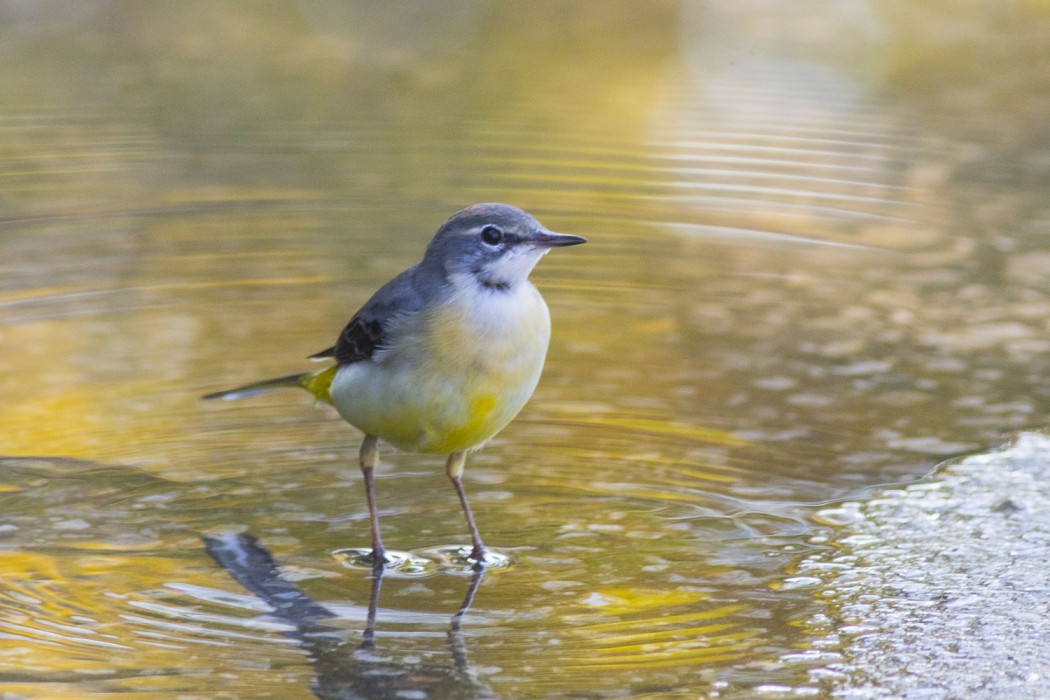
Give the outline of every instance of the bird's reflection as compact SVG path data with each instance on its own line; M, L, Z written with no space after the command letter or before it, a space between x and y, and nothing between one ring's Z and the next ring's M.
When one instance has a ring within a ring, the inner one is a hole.
M366 624L362 642L355 647L335 629L323 623L336 615L301 591L295 584L282 578L271 554L250 534L227 533L219 537L203 537L205 546L211 557L239 583L274 609L272 614L295 628L290 634L306 652L317 673L310 688L317 697L327 699L374 698L494 698L491 690L475 676L469 665L462 630L462 621L472 603L484 570L474 571L460 609L452 616L448 633L451 663L445 666L424 662L416 664L400 663L379 653L375 644L376 619L383 578L381 572L373 576Z

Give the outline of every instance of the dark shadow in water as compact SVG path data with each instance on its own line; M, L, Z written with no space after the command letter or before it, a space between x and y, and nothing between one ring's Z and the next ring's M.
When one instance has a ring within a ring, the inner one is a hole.
M419 697L452 698L490 698L496 695L475 676L469 665L461 622L470 607L484 571L477 571L473 574L460 609L452 616L448 633L448 646L451 653L451 664L447 667L432 663L404 664L377 652L375 645L376 616L382 581L381 573L373 578L366 625L361 644L354 647L336 630L323 624L335 614L305 594L294 584L280 577L277 565L270 553L249 533L228 533L220 537L203 537L206 549L213 559L239 583L273 608L276 617L296 628L290 634L307 654L317 673L310 688L317 697L327 699L358 699Z

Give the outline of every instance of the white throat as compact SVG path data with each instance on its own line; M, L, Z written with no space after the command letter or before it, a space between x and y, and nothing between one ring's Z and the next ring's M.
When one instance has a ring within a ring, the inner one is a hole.
M506 252L498 258L473 271L472 275L480 287L496 291L506 291L514 288L527 280L530 273L539 261L550 250L546 248L538 248L530 246L520 246Z

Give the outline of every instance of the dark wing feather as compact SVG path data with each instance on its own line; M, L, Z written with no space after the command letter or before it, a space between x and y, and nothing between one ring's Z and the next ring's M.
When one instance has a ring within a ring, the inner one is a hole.
M373 296L351 319L343 329L335 345L310 357L314 359L334 358L340 365L372 359L377 352L389 347L392 323L396 318L419 311L423 305L423 300L416 290L414 280L416 268L410 268L393 279L377 291Z
M360 312L350 320L341 333L332 354L338 363L345 364L371 359L374 353L383 347L386 335L381 321L375 318L369 319L363 318Z

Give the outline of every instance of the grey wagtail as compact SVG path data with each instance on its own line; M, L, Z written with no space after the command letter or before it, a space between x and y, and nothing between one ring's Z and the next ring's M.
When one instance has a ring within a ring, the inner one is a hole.
M472 539L471 559L483 567L487 555L461 482L466 458L507 425L529 399L540 377L549 343L550 319L547 305L527 276L549 249L586 243L582 237L548 231L530 214L509 205L490 203L473 205L454 214L437 230L420 263L402 272L378 290L350 320L333 346L314 355L310 359L334 359L335 364L319 371L286 376L208 395L204 399L233 399L280 387L299 387L335 407L342 418L365 433L359 456L370 517L373 567L382 568L386 559L380 531L373 477L379 438L402 449L447 454L446 473L457 493Z

